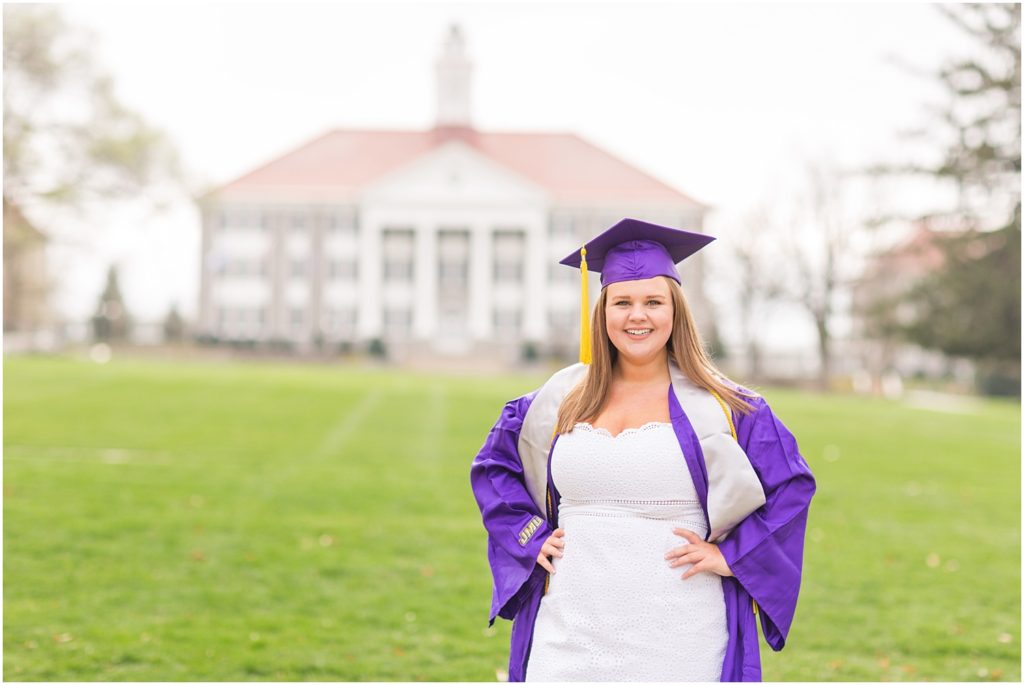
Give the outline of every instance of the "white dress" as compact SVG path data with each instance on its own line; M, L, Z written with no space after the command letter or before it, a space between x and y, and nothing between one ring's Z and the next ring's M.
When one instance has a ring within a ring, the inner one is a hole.
M670 568L663 554L688 542L672 532L674 527L688 528L703 538L707 531L697 494L671 424L653 422L615 435L581 422L558 440L551 460L552 479L561 496L558 521L565 532L564 557L553 560L556 571L541 602L526 668L527 681L719 681L727 642L726 612L720 576L707 572L680 580L689 565Z

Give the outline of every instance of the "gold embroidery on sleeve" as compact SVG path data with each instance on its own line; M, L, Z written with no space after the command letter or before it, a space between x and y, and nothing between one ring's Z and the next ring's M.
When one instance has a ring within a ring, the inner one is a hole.
M534 516L519 533L518 538L519 544L524 547L530 539L543 523L543 519L539 516Z

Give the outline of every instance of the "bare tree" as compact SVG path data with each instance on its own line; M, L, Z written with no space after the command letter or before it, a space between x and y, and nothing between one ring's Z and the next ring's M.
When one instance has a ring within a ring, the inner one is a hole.
M776 246L778 234L777 225L766 208L760 207L750 213L732 233L733 237L728 246L727 254L737 268L737 273L733 278L738 299L736 310L739 317L741 344L746 360L746 374L753 382L763 378L762 351L760 340L761 325L768 306L782 295L783 289Z
M785 249L790 279L788 285L790 298L804 309L812 320L816 332L819 361L818 385L823 391L828 389L832 373L832 351L833 345L832 324L836 311L838 290L846 283L852 269L852 236L857 227L854 221L845 215L842 200L843 175L827 164L818 162L808 165L806 195L797 202L795 215L790 223Z

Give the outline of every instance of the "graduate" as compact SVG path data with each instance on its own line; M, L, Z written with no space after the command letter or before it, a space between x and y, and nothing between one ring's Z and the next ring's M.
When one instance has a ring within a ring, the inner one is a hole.
M757 622L770 648L782 650L794 617L801 579L804 533L815 482L794 438L761 397L724 377L707 357L682 290L676 264L713 241L712 237L625 218L561 261L580 270L582 298L580 362L556 373L539 389L507 403L471 466L471 483L488 535L488 557L494 581L490 616L513 620L509 668L509 681L637 680L652 681L759 681L761 677ZM588 272L601 272L601 291L589 323Z

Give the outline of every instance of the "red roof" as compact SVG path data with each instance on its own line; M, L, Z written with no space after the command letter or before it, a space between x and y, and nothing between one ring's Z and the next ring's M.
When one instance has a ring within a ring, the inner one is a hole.
M221 187L219 193L247 195L264 192L272 188L279 192L353 194L388 173L394 171L447 142L461 140L495 162L544 188L559 203L642 202L704 205L575 135L563 133L494 133L465 128L437 128L423 131L333 130Z

